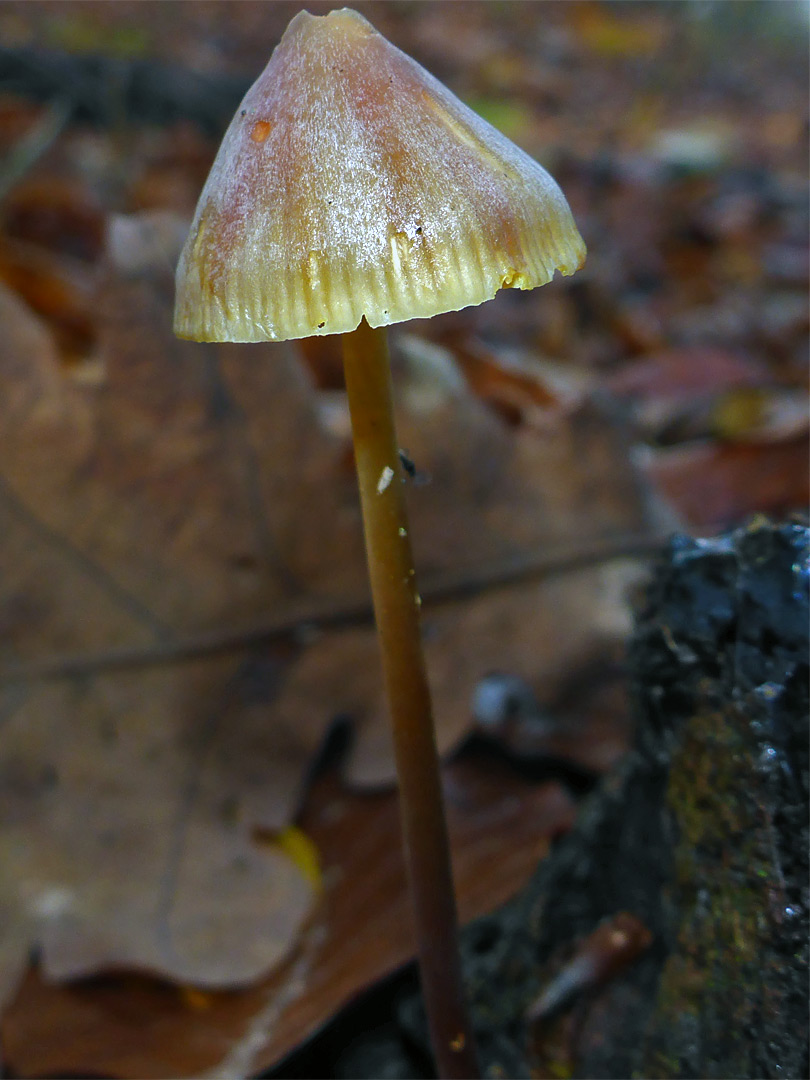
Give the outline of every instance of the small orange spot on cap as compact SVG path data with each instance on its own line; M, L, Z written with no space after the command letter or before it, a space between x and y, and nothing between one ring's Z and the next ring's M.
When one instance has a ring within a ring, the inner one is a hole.
M262 143L266 140L272 129L273 125L270 121L264 120L258 120L253 125L250 134L252 140L258 143Z
M460 1033L450 1041L450 1048L455 1052L459 1052L463 1050L466 1044L465 1034Z

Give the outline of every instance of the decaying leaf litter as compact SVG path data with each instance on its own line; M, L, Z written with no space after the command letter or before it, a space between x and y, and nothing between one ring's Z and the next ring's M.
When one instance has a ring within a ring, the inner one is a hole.
M6 380L17 406L2 448L6 533L20 553L6 582L8 611L21 611L14 640L17 665L76 652L162 644L186 633L247 625L262 609L291 607L290 625L317 624L291 644L287 662L254 650L119 671L89 669L66 679L10 679L4 739L8 762L24 761L32 777L24 791L21 832L6 830L9 863L18 849L26 854L7 879L18 896L27 933L13 934L21 958L37 943L45 972L60 978L126 964L202 985L246 983L284 954L309 907L309 891L299 872L277 852L283 875L257 853L248 895L259 924L216 896L225 865L233 865L233 888L240 889L251 828L284 829L296 811L304 775L336 714L356 716L359 730L348 773L359 783L391 783L392 768L370 625L317 631L318 611L364 598L361 538L346 439L324 423L314 390L292 349L263 358L212 345L203 357L171 337L168 318L172 298L164 267L116 265L116 228L135 229L130 220L113 223L99 305L98 377L86 381L61 377L53 347L41 351L34 369L8 340ZM496 568L541 543L561 548L567 537L600 539L644 530L642 501L624 465L622 433L584 400L542 434L512 431L472 395L448 352L441 364L403 364L403 434L433 481L414 490L414 541L432 578ZM526 583L444 605L425 620L444 749L456 744L468 728L474 682L489 671L508 668L539 683L615 635L620 602L605 570L597 567L559 584ZM192 910L183 911L176 859L200 872L204 856L185 859L196 828L202 828L199 852L219 850L208 889L188 887ZM49 866L53 814L66 831L57 846L66 865ZM562 590L551 620L536 600L542 589ZM100 862L105 866L102 896L84 890ZM133 865L142 830L159 846ZM23 340L35 319L13 297ZM70 844L71 793L77 799L78 847ZM271 934L263 922L278 905L281 929ZM242 937L241 945L211 922L220 917ZM582 453L588 439L598 443L598 455ZM204 898L211 903L204 915L192 908ZM74 779L63 738L76 759ZM537 643L554 640L544 659ZM93 793L96 758L101 791Z
M259 871L270 856L286 868L293 899L262 937L268 951L254 963L271 965L310 906L310 886L278 848L257 855L249 840L252 825L282 828L298 802L304 770L332 716L355 707L360 740L347 768L356 779L377 784L391 778L383 727L375 719L373 640L367 626L320 631L317 614L362 606L363 563L340 395L312 388L296 355L276 350L271 364L212 349L203 364L163 333L170 304L171 237L180 233L208 159L194 133L184 129L172 147L157 134L134 135L127 150L135 167L118 201L104 199L75 165L83 147L109 163L118 151L104 133L68 132L30 176L7 203L14 234L3 237L8 385L3 455L5 537L15 571L2 609L10 613L11 667L132 648L154 653L180 639L249 630L268 601L290 606L290 625L311 627L259 652L250 648L124 672L90 668L62 682L8 684L18 813L56 815L53 764L64 739L79 765L77 816L89 806L75 717L92 718L80 730L110 769L104 813L126 797L112 764L120 754L133 787L151 793L144 807L168 824L150 861L164 860L132 903L131 940L113 922L81 947L84 955L50 954L68 971L108 960L116 950L133 964L188 977L217 961L208 947L216 909L172 908L175 957L159 936L158 890L185 884L165 871L187 836L229 860L247 851L256 885L243 921L243 978L250 978L250 936L273 907ZM785 106L776 75L759 103L736 100L714 110L714 130L699 130L658 91L642 99L625 73L631 54L646 63L684 32L658 13L623 22L596 5L588 18L555 12L551 28L572 56L599 68L589 85L579 84L532 30L537 51L530 63L516 46L528 17L514 15L495 32L477 12L437 65L454 62L484 110L517 93L525 108L502 113L538 154L556 154L566 193L588 214L592 267L574 296L504 298L474 314L475 341L453 316L431 336L445 351L402 343L400 376L408 403L400 422L403 443L432 482L411 491L425 541L417 557L423 574L479 576L534 549L632 532L645 519L620 437L588 397L603 368L611 374L631 357L636 368L674 341L702 363L708 346L750 356L765 374L759 390L766 407L780 385L792 392L807 327L793 300L802 287L802 228L795 195L804 105ZM549 585L571 609L571 628L552 626L567 650L558 660L537 654L536 605L526 588L482 592L471 602L426 607L440 645L434 670L446 747L468 728L471 687L489 669L521 672L545 698L549 676L590 653L595 616L586 577L580 599L568 576ZM547 387L551 360L581 360L587 385L549 408L530 402L504 361L503 341L518 355L522 379L541 357ZM705 458L676 507L705 511L699 491L719 454L738 459L748 411L731 442L720 440L711 411L698 445L688 430L685 450ZM802 430L779 446L783 506L802 499ZM55 234L31 233L55 189L54 170L75 180ZM82 320L72 316L79 301L45 288L29 267L48 267L55 279L85 282ZM502 390L483 405L469 355L483 353ZM279 746L298 766L283 769L274 787L258 779L257 755L276 758ZM669 426L643 432L656 456L685 452ZM402 28L424 42L435 40L444 15L434 10ZM753 495L741 486L724 511L732 517L766 502L773 488ZM131 762L140 751L162 761L139 786ZM18 131L39 114L15 102L4 114ZM69 898L52 889L41 903L52 920ZM270 468L265 450L282 442L295 448ZM362 672L368 686L344 685L343 664ZM269 744L268 714L292 718ZM179 212L179 219L143 217L142 207ZM28 732L39 729L46 752L32 753ZM728 399L729 383L720 375L713 401ZM617 135L615 152L600 150L606 129ZM330 518L329 561L324 561L323 521ZM126 827L140 829L140 822L127 799ZM581 118L572 135L561 119L572 111ZM47 890L51 870L46 857L37 871ZM766 180L743 163L766 161ZM7 970L24 962L17 941ZM605 502L587 519L595 491ZM20 737L20 716L36 717ZM633 100L633 116L615 106ZM755 107L766 122L749 124Z

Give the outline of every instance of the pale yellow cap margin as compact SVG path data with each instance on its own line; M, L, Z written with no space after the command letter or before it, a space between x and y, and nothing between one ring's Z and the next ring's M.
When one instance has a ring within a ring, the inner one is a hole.
M175 333L194 340L252 342L349 332L364 318L374 327L456 310L491 299L501 287L530 289L547 283L556 273L573 274L583 263L586 249L561 190L551 176L536 162L466 106L419 65L389 43L360 14L346 8L319 18L302 11L292 20L262 75L248 92L226 134L206 184L177 269Z

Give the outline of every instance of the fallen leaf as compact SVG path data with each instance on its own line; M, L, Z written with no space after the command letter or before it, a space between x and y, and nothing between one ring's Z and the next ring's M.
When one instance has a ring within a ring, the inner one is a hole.
M60 177L47 175L28 180L11 191L4 200L4 231L7 236L90 265L102 257L104 244L104 216L100 206L90 199L86 188Z
M233 1077L255 1074L289 1052L361 989L412 957L413 945L395 793L347 794L334 769L315 782L300 823L323 852L324 896L312 927L295 955L270 977L242 992L189 996L186 990L143 977L123 976L51 985L35 969L29 972L16 999L3 1016L2 1033L9 1066L19 1077L70 1073L133 1078L198 1075ZM520 889L548 849L550 839L571 827L575 802L555 780L538 784L519 777L504 763L479 753L448 765L445 772L449 822L462 918L466 921L497 906Z
M252 843L252 822L226 811L229 792L206 789L203 763L232 699L255 693L256 665L228 656L188 664L42 683L13 681L3 690L2 771L17 781L6 786L2 846L4 922L2 988L9 995L30 948L37 944L46 975L62 979L113 966L156 971L195 985L236 985L252 981L287 954L311 905L311 887L287 855ZM208 427L217 391L205 362L185 367L178 357L166 365L165 379L149 359L174 349L167 322L172 292L163 278L153 294L160 309L114 304L101 336L104 377L98 384L75 383L61 368L49 335L12 295L4 293L4 438L0 459L4 554L11 572L3 580L4 661L26 662L56 652L161 642L188 626L205 626L245 603L259 513L251 498L249 448L228 453L232 420ZM282 362L266 368L277 387L298 367ZM148 349L154 321L160 323L158 351ZM131 281L117 281L118 290L134 289ZM290 409L296 397L292 388L284 399ZM172 414L171 436L161 421Z
M607 383L612 393L636 401L661 401L671 405L680 405L742 387L760 387L768 384L770 376L764 365L741 353L717 347L694 346L669 349L643 355L608 379Z
M724 440L759 426L766 412L766 401L772 394L772 376L766 367L745 354L719 348L693 346L666 350L640 357L605 381L612 393L630 403L636 430L645 441L661 444L687 442L712 434Z
M183 710L176 675L168 669L95 678L89 687L72 682L6 690L2 696L3 831L0 840L0 863L4 866L2 907L11 915L3 927L3 990L9 995L32 946L37 947L43 972L51 979L72 978L113 967L152 971L198 986L231 986L252 982L286 954L309 909L312 891L304 876L283 852L253 845L249 825L226 814L218 793L197 790L195 758L204 756L220 703L217 692L233 665L207 662L186 667L185 691L211 696L214 713L194 736L169 721Z
M808 439L806 434L768 443L717 444L710 442L645 452L638 458L652 485L678 513L687 525L699 530L717 530L760 512L781 516L806 507L810 501L810 484L808 480Z
M641 573L636 562L623 565L585 569L554 579L489 590L463 602L438 605L426 610L424 622L428 669L441 751L449 750L469 731L475 690L482 677L493 672L506 672L525 679L540 703L551 704L573 672L586 669L596 654L606 655L629 631L629 610L624 598ZM353 784L377 786L393 781L393 758L388 725L379 721L385 710L380 686L373 698L369 693L354 713L357 720L356 742L346 775ZM372 666L375 642L366 642L364 665ZM370 711L369 701L377 707Z
M714 404L711 416L712 427L718 439L727 442L776 442L798 437L805 433L810 425L810 416L806 394L790 390L738 389L721 396Z
M6 627L3 763L36 779L8 798L19 825L4 838L5 906L16 915L5 991L11 994L24 952L37 944L46 977L63 979L123 966L205 986L245 984L288 953L310 905L311 889L283 849L257 846L250 840L255 827L283 833L299 806L311 762L336 714L355 718L358 738L346 772L356 784L391 784L394 774L374 633L370 623L359 511L347 436L324 423L319 394L291 346L202 346L174 340L170 330L172 257L180 230L171 215L147 214L129 221L113 220L99 311L99 348L93 380L60 367L50 336L11 294L1 299L10 318L3 361L5 425L0 460L3 543L12 571L2 583ZM644 528L643 506L618 431L588 401L548 422L511 427L473 393L451 354L430 362L405 354L397 364L400 436L433 480L410 490L417 564L429 587L452 586L443 606L434 608L426 591L425 630L441 748L450 749L470 729L474 685L489 669L515 668L543 693L552 690L555 674L625 631L616 590L599 595L612 570L584 569L567 579L488 588L488 579L530 553L579 546ZM271 652L249 633L271 611L288 644ZM359 609L367 622L306 632L305 624ZM207 659L194 653L194 635L223 635L224 647ZM116 671L114 660L123 653L131 665ZM193 645L176 652L185 634Z
M63 256L59 258L35 245L15 240L4 240L0 245L0 281L25 298L30 307L50 321L54 328L57 343L64 358L69 361L83 360L96 344L95 323L92 314L92 295L96 286L92 273L83 262Z

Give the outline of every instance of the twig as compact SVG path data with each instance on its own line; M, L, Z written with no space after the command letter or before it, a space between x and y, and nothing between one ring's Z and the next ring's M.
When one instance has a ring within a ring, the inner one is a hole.
M40 661L0 667L0 685L83 676L103 671L163 665L196 659L202 656L251 648L276 639L293 636L306 628L323 629L371 623L372 617L371 602L366 598L362 602L315 606L309 601L279 617L240 627L229 627L145 646L113 649L98 652L56 656ZM421 592L425 608L460 600L490 589L497 589L624 558L651 558L663 553L666 537L646 534L632 534L581 546L567 545L565 549L518 557L480 571L467 571L425 577Z
M284 1011L304 993L308 976L325 937L324 926L317 925L304 932L298 953L280 987L270 993L264 1005L252 1019L244 1034L238 1039L222 1061L203 1075L204 1080L240 1080L253 1074L258 1054L266 1047L270 1045Z

